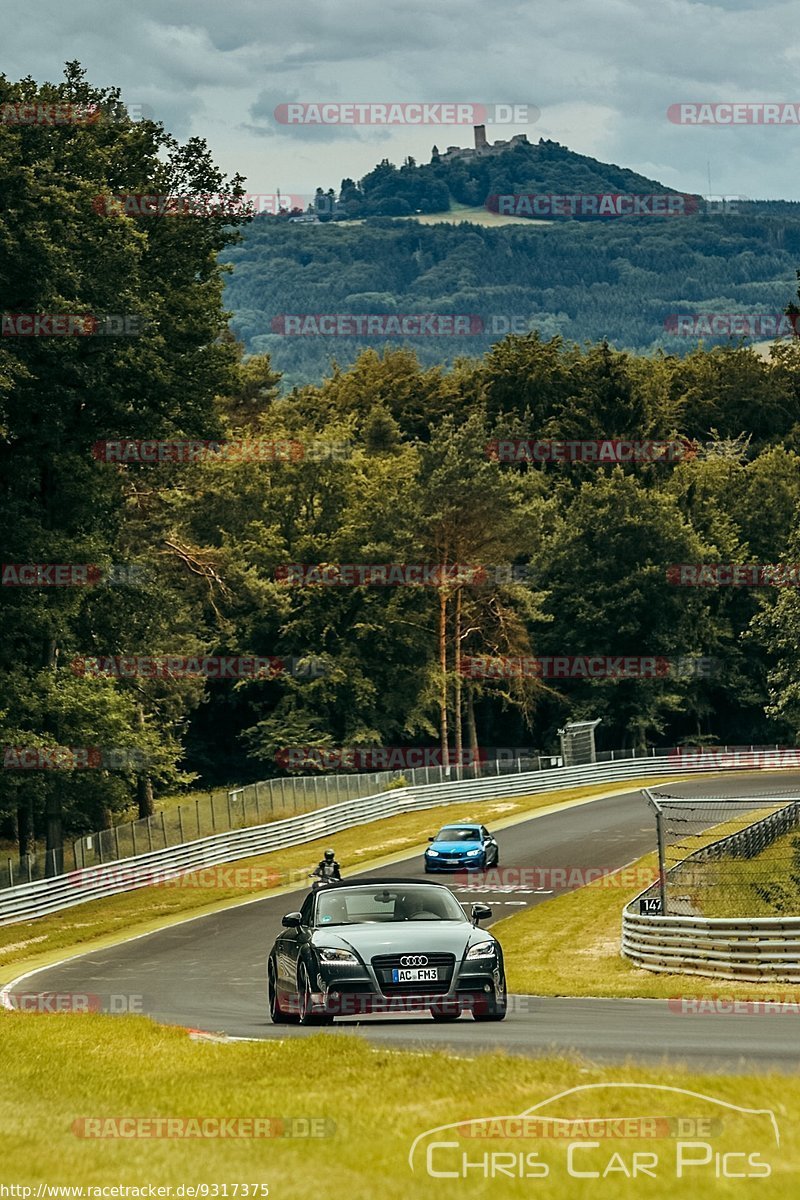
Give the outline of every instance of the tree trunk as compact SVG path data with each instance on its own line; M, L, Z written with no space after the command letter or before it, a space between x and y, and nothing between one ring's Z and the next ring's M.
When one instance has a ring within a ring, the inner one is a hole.
M477 733L474 709L473 689L468 685L466 689L466 714L467 724L474 774L476 778L480 776L481 772Z
M459 770L463 767L462 707L461 645L462 637L462 590L459 586L456 592L455 621L454 674L454 706L455 761Z
M447 593L443 587L439 592L439 648L440 670L440 732L442 759L443 767L448 764L449 735L448 730L447 697Z

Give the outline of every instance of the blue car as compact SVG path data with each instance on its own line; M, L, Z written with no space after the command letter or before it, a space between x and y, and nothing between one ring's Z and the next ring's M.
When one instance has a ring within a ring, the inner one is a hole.
M461 823L444 826L435 837L428 838L432 845L425 851L425 872L430 873L441 871L480 870L499 865L499 850L497 842L483 825L471 823Z

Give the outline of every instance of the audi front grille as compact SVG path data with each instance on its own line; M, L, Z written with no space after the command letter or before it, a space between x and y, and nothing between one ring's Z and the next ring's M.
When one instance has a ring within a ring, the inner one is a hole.
M373 956L371 962L382 991L386 995L408 996L427 995L440 995L449 991L455 967L455 955L446 953L427 953L421 951L416 953ZM391 971L395 969L424 968L437 968L439 978L435 981L410 981L402 983L391 983Z

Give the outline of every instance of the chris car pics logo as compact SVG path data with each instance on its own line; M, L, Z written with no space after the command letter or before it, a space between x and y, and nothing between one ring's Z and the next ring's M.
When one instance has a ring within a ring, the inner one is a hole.
M618 1082L580 1085L545 1098L522 1112L469 1118L425 1130L414 1139L407 1158L411 1173L431 1179L484 1182L507 1179L546 1180L558 1188L566 1178L592 1180L599 1188L606 1182L612 1189L623 1179L689 1179L701 1187L711 1181L767 1178L773 1174L772 1157L781 1140L774 1110L743 1107L713 1096L667 1085Z

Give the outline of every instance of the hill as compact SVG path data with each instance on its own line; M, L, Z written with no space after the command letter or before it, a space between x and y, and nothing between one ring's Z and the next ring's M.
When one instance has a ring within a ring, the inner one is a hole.
M477 357L507 334L536 330L545 338L558 334L577 343L607 339L619 349L683 354L698 341L724 342L741 327L728 320L714 337L697 319L707 314L743 314L752 341L771 340L769 318L781 314L793 293L800 252L800 203L744 201L726 208L700 202L683 216L636 215L582 220L565 217L545 222L491 212L484 203L489 196L540 193L567 195L682 195L632 171L578 155L555 143L518 143L501 153L443 159L421 167L409 160L399 169L384 161L357 184L345 179L339 193L318 191L319 223L290 224L287 215L256 217L244 233L242 243L225 251L222 260L235 266L226 288L226 306L234 312L232 327L251 353L269 352L287 387L320 380L335 364L348 365L366 345L411 344L424 365L447 364L462 356ZM411 318L427 314L449 318L419 331ZM328 321L307 320L324 314Z

